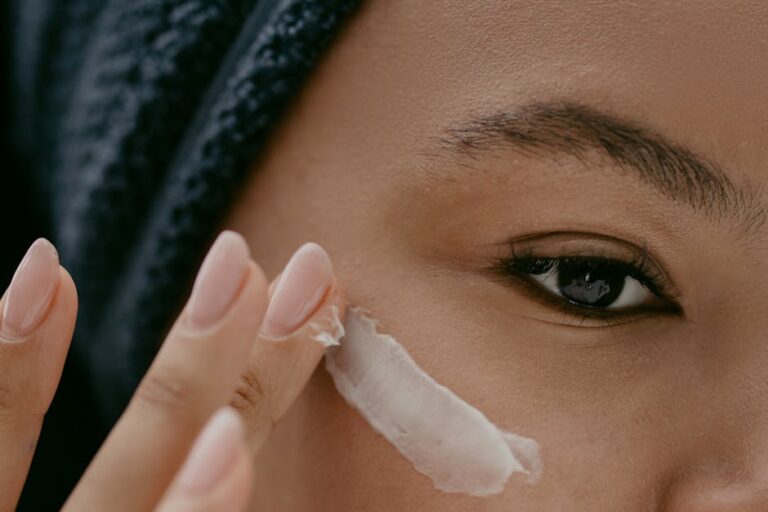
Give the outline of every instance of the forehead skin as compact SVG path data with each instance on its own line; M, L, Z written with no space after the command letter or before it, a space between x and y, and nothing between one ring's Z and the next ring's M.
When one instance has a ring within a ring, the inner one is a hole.
M566 2L383 2L368 7L343 41L359 40L359 44L348 47L344 66L335 66L332 72L353 74L328 81L329 85L344 87L346 101L367 106L359 112L362 119L376 118L381 136L402 139L403 128L417 135L437 128L459 113L567 95L634 117L697 148L702 148L744 172L765 166L764 139L768 123L766 96L768 72L764 57L768 49L768 7L762 2L646 1L604 1Z
M543 2L374 0L365 2L319 67L278 133L226 224L247 236L255 258L273 277L300 243L313 239L327 248L352 301L371 309L428 372L485 413L542 444L545 474L538 487L512 486L501 496L486 501L439 493L344 404L321 369L260 454L257 492L258 510L437 510L444 511L561 510L684 511L765 509L767 454L764 432L768 367L761 337L768 325L757 312L768 306L767 266L759 257L730 269L724 262L736 260L726 239L698 229L704 219L671 218L649 199L634 199L636 182L605 189L604 219L625 236L644 229L652 240L670 231L685 250L672 251L672 270L701 312L716 309L687 330L669 331L660 323L656 331L664 343L624 347L564 353L508 343L510 338L528 341L541 332L552 338L564 333L508 315L486 315L472 293L487 288L440 280L413 263L405 243L395 243L395 233L421 223L420 234L439 223L463 226L464 209L438 219L430 216L434 190L416 177L425 163L424 153L445 128L468 118L540 100L569 99L639 123L721 164L732 181L764 189L768 173L768 8L764 1L549 1ZM455 180L448 192L457 196L473 191L484 212L476 231L507 235L500 226L515 225L504 203L546 202L546 194L568 194L556 181L534 181L530 193L508 186L529 183L531 176L522 173L503 188ZM719 286L733 270L732 281L751 285L721 309ZM485 319L483 340L472 338L467 319ZM397 223L382 224L392 204L408 213ZM402 196L407 188L419 188L420 214ZM701 335L716 333L722 345L696 346ZM573 222L590 215L591 205L576 206ZM739 371L719 372L724 353ZM648 213L649 223L624 222L626 217ZM560 217L552 206L539 217ZM546 167L524 158L522 167ZM487 167L508 167L503 157Z

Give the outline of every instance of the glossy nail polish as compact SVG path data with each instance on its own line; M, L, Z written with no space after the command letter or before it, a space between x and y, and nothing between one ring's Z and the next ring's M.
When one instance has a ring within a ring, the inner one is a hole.
M298 249L291 258L285 268L273 292L262 324L261 331L264 336L276 338L286 337L300 327L312 314L322 301L333 279L332 265L329 257L323 248L315 243L307 243Z
M238 293L243 282L250 256L247 244L241 235L232 231L223 231L213 244L199 270L187 307L186 315L188 324L194 328L204 329L213 325L222 318Z
M4 340L9 341L27 336L39 325L49 308L50 303L59 281L59 263L57 251L49 241L43 238L38 238L30 247L16 270L6 294L1 327Z

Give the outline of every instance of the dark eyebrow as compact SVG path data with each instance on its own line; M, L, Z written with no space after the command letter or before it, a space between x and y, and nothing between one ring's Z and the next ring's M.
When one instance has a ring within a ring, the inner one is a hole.
M636 123L598 110L580 103L568 101L530 103L514 109L472 119L447 129L437 143L443 149L474 158L482 151L506 148L531 156L546 157L565 155L576 157L584 163L596 154L606 156L618 167L626 170L670 199L687 204L695 210L722 221L724 217L736 219L746 233L755 233L766 221L766 209L756 201L758 194L754 188L737 188L717 163L697 155L692 151Z

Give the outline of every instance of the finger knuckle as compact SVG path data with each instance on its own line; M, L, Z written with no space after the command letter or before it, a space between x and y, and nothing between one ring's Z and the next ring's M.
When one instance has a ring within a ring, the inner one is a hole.
M267 401L267 392L257 372L252 369L248 369L242 374L232 399L229 404L246 416L259 416L264 409Z
M8 387L1 382L0 383L0 414L2 411L6 411L12 408L12 394Z
M20 397L17 389L13 390L0 382L0 423L5 424L22 424L26 425L33 424L41 424L45 415L46 409L42 404L42 401L31 397Z
M147 374L137 390L134 398L140 405L172 412L186 410L191 404L194 394L188 381L176 372L168 370L168 371Z

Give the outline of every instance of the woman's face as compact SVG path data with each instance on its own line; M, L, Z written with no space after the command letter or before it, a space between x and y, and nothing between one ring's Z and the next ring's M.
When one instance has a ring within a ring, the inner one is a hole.
M763 2L516 2L414 2L368 1L336 42L282 126L226 224L246 234L256 258L272 276L303 241L317 241L329 251L351 302L368 309L430 375L487 415L498 426L538 441L545 469L540 482L530 487L514 476L502 494L481 498L440 492L344 402L321 367L259 457L257 500L263 510L703 511L768 510L768 194L768 13Z

